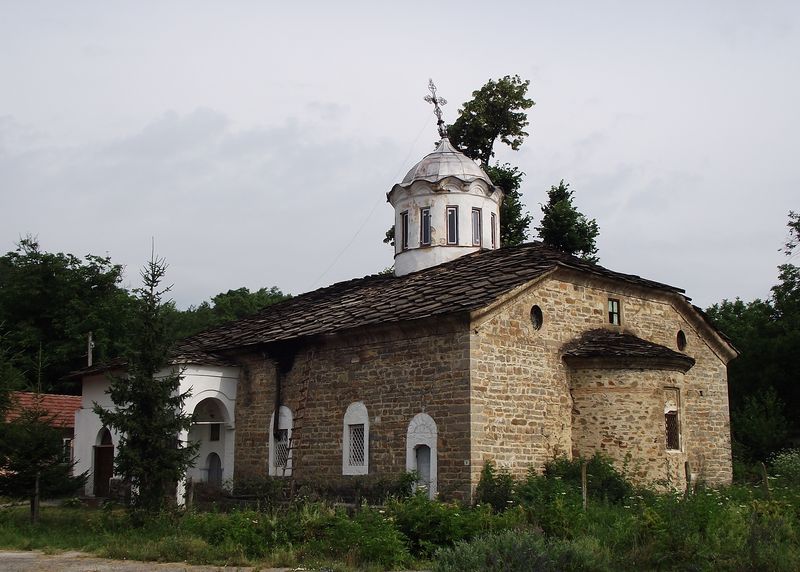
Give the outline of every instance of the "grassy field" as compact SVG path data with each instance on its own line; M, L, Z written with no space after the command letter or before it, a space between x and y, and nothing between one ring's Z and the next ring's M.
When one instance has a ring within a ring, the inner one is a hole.
M443 572L470 570L527 571L586 570L600 571L635 570L800 570L800 486L775 478L768 494L763 486L736 486L720 489L700 488L691 495L659 493L636 489L601 462L591 469L589 482L590 502L584 511L574 463L553 464L546 475L531 475L517 482L502 472L486 471L479 492L482 503L471 507L428 500L422 495L387 502L379 508L364 505L349 511L320 502L300 502L280 509L221 512L169 512L139 520L121 508L44 507L39 524L31 526L25 506L0 510L0 547L5 549L80 550L111 558L187 562L199 564L326 567L333 570L386 570L421 567Z

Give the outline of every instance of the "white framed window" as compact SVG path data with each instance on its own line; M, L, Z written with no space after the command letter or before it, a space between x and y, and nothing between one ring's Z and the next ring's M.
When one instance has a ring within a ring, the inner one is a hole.
M446 206L447 230L447 245L454 245L458 244L458 206Z
M497 217L495 213L491 213L490 220L491 241L491 245L492 249L497 249Z
M349 405L345 413L343 423L343 438L342 475L366 475L369 471L369 419L367 409L363 402L354 402Z
M400 231L401 235L400 240L401 250L407 250L409 246L409 215L408 211L405 211L400 214L401 223L400 226Z
M477 208L472 208L472 244L475 246L481 246L482 242L481 209Z
M431 216L429 207L420 208L420 246L429 246L431 243Z
M292 452L291 443L293 423L293 415L290 409L285 406L281 406L279 410L277 432L275 429L275 413L272 414L269 429L269 449L268 470L270 475L275 476L291 476L292 472Z

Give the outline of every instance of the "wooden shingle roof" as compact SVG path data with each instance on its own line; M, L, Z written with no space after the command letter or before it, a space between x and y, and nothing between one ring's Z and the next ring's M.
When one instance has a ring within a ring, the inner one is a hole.
M534 242L520 246L473 253L449 262L399 277L388 275L375 275L343 282L294 297L267 307L254 315L211 329L188 338L181 347L187 350L221 351L337 332L370 325L393 323L475 310L488 305L504 294L559 267L575 269L599 276L648 288L682 294L681 289L635 276L612 271Z
M578 339L567 345L563 352L563 358L569 365L593 364L603 360L616 362L625 361L640 365L644 362L649 362L660 366L671 366L683 371L690 369L696 363L693 358L685 354L673 350L665 346L642 339L630 333L605 329L594 329L586 332Z

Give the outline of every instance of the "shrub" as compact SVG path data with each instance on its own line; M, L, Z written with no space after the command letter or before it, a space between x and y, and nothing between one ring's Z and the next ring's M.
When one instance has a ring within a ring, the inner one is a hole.
M271 506L280 501L286 500L288 496L286 488L287 480L280 478L267 476L263 477L253 477L245 479L240 479L232 483L232 491L235 496L253 498L258 500L260 504L267 506Z
M538 475L534 470L530 469L525 480L518 484L516 488L516 498L528 515L529 521L539 527L548 535L559 537L570 537L573 533L583 522L585 518L585 513L582 509L582 500L579 486L558 476Z
M773 456L771 461L773 472L776 477L787 484L800 486L800 449L787 449Z
M400 566L409 562L410 558L405 539L401 533L395 528L390 519L379 511L363 506L352 519L341 509L318 513L304 523L306 537L304 551L308 556L329 559L340 558L353 565L369 563L378 564L387 568ZM309 512L305 516L313 516Z
M787 571L795 571L800 569L800 537L796 528L797 523L793 513L793 507L778 501L752 501L747 540L747 549L751 568L755 570Z
M509 530L483 536L471 542L459 541L455 546L438 550L435 555L433 568L434 572L461 572L469 570L479 570L489 572L547 572L555 570L555 563L547 553L545 541L541 534L530 531L513 531Z
M419 492L407 501L396 501L389 503L388 510L396 525L409 541L412 553L424 556L431 556L438 547L452 545L457 541L471 538L481 532L486 523L487 516L479 509L472 509L458 505L429 500L424 492Z
M596 452L593 457L587 460L587 482L589 499L602 499L614 503L620 503L627 497L632 494L633 487L622 474L613 465L610 459ZM584 459L579 457L571 459L559 457L546 464L545 471L545 476L559 478L576 486L579 492L581 489L581 467Z
M497 472L492 461L486 461L481 473L481 477L476 489L476 502L479 504L488 504L497 512L503 511L513 503L513 498L514 480L507 469L502 468Z
M459 541L454 547L441 549L436 553L433 568L434 572L462 572L468 570L478 570L490 572L559 572L575 570L610 570L608 563L610 556L597 540L586 538L574 542L564 541L549 542L540 533L529 530L507 530L482 536L470 542Z
M365 502L372 504L381 504L392 498L398 499L409 498L412 493L414 484L418 478L416 472L404 472L390 476L367 475L363 476L350 476L327 480L322 483L318 482L303 482L299 484L297 497L305 500L318 501L324 500L348 502L358 504Z

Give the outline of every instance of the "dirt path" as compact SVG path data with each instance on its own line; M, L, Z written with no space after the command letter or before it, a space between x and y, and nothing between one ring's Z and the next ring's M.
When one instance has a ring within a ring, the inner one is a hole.
M0 570L7 572L43 572L56 571L79 572L231 572L256 572L254 568L242 567L199 566L180 563L163 563L113 560L100 558L88 554L77 552L67 552L49 555L35 551L0 551ZM272 568L268 569L260 568L258 572L292 572L292 568Z

